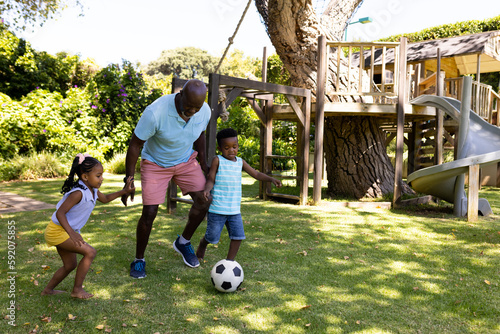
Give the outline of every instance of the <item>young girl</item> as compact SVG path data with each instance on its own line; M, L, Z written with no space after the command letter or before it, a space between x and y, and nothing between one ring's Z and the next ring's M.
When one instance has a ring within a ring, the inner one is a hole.
M87 293L83 288L83 282L92 262L96 255L96 250L82 239L79 231L86 223L98 199L101 203L107 203L125 194L130 194L133 190L131 176L127 181L124 189L107 195L103 194L98 190L103 182L103 167L98 160L86 154L79 153L74 159L70 173L62 188L63 197L58 203L45 232L45 238L48 245L55 246L64 264L55 273L41 294L45 295L62 293L65 291L53 290L70 272L77 268L73 290L71 294L72 297L84 299L91 298L94 294ZM78 265L76 254L80 254L84 256ZM78 180L73 180L76 173Z

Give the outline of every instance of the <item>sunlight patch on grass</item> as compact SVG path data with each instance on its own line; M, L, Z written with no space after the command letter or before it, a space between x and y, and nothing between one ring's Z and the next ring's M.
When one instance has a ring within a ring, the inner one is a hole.
M275 323L279 320L275 314L270 309L266 308L261 308L249 313L241 318L247 322L247 328L251 330L269 331L275 328Z
M292 311L297 311L305 307L307 304L306 298L304 296L294 295L293 298L295 299L287 301L283 304L286 309Z
M446 289L441 287L440 284L427 281L422 282L418 283L418 286L421 286L424 291L437 294L439 294L443 293L447 291Z
M401 291L394 288L391 288L387 286L381 286L376 289L376 292L380 294L380 296L392 299L398 299L403 297Z
M210 332L208 333L219 334L237 334L241 333L239 330L231 327L222 325L217 325L219 326L214 326L204 327ZM214 321L218 321L218 319L214 319Z
M323 318L325 322L334 325L338 325L342 323L342 319L341 318L337 316L332 314L327 314L329 315L325 315Z
M194 309L207 307L206 303L203 300L195 298L192 298L187 300L183 303L179 303L178 305L182 307L183 306L187 306L188 308L192 308Z
M361 331L357 331L353 332L353 334L357 333L370 334L393 334L394 332L381 329L382 328L372 327L374 328L364 329Z
M116 296L112 296L109 287L107 287L99 289L94 289L92 285L91 287L89 287L87 291L93 294L100 299L105 300L109 300L115 297Z
M388 265L388 266L391 270L391 274L397 275L400 274L406 274L413 275L415 272L415 270L423 270L423 269L419 263L413 262L391 261Z

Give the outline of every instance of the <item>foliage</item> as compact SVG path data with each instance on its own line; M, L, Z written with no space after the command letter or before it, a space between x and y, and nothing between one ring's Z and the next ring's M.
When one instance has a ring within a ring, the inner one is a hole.
M399 41L400 37L407 37L409 43L419 42L421 41L438 39L464 35L469 34L473 34L490 31L500 30L500 15L492 18L484 20L474 20L458 22L453 24L447 24L429 28L427 28L419 32L394 35L386 38L380 39L380 41L384 41L395 42Z
M174 49L162 51L160 57L150 63L143 69L145 73L152 76L160 74L165 76L172 75L184 79L188 79L197 78L206 82L208 82L208 75L214 71L218 63L218 59L210 55L207 51L193 47L183 47Z
M110 151L105 151L108 158L117 152L123 152L128 148L128 144L133 130L145 108L155 100L161 96L162 92L158 89L150 89L143 78L143 74L137 71L133 64L127 61L123 61L122 68L116 64L111 64L96 74L87 86L87 91L92 97L89 115L97 119L99 125L95 140L111 143Z
M161 91L163 96L164 95L171 94L172 92L172 79L173 75L164 76L163 74L157 74L153 76L147 75L147 74L143 76L146 83L151 89L156 89Z
M256 58L250 57L245 57L243 51L239 50L235 50L228 55L224 60L221 65L219 73L225 75L242 78L247 78L253 80L258 80L262 76L261 61Z
M116 174L125 174L126 170L125 162L126 160L126 153L118 153L113 156L110 160L105 163L105 168L104 168L106 172ZM135 172L140 172L140 160L142 159L138 159L135 170L137 171Z
M288 71L284 66L282 61L277 54L272 54L274 55L269 56L267 60L267 82L272 83L283 85L290 85L291 83L290 75Z
M145 73L158 79L162 79L166 76L174 76L184 79L189 79L196 78L208 83L209 74L214 72L219 62L219 58L210 55L207 51L192 47L185 47L169 50L163 50L159 58L146 65L143 69ZM260 60L252 57L245 57L241 50L235 50L226 57L221 66L219 73L225 75L237 77L249 78L256 80L261 74Z
M239 144L239 156L249 163L254 168L258 168L260 161L260 128L259 130L260 121L246 100L242 98L238 98L228 107L229 119L225 122L219 118L217 128L220 130L226 128L233 128L238 132Z
M40 89L34 90L19 101L14 101L4 94L0 94L0 156L5 159L10 159L16 154L26 155L32 153L45 151L70 157L79 152L87 152L92 153L97 157L102 157L100 143L97 137L98 119L89 116L88 95L82 90L78 88L68 90L68 95L65 99L58 93L53 93Z
M188 269L171 245L184 226L190 205L178 203L176 213L157 215L146 252L148 276L141 280L132 280L128 274L130 262L134 259L136 226L143 207L137 201L125 208L119 200L106 204L98 203L81 235L98 252L84 283L86 291L97 294L93 299L85 301L76 300L66 293L55 296L40 296L41 292L61 263L56 248L45 245L43 232L54 209L2 214L5 223L16 224L16 278L15 282L16 328L9 327L7 306L1 314L0 332L5 333L84 333L273 333L277 334L338 333L497 333L500 310L499 285L499 252L498 213L470 224L453 216L451 207L448 203L395 210L343 206L330 202L320 206L299 206L258 200L258 181L244 176L242 212L247 239L243 241L236 260L243 266L245 278L240 291L227 294L217 292L210 281L210 270L215 263L226 256L230 241L224 232L218 245L208 247L205 258L198 269ZM52 180L2 183L2 190L17 193L55 205L59 201L63 179ZM108 193L122 189L122 176L106 175L101 192ZM488 198L495 212L499 211L499 193L496 188L483 187L479 196ZM0 303L9 305L9 281L3 278L0 282ZM68 291L73 287L74 271L57 288ZM2 233L3 256L8 257L6 224ZM205 232L202 224L193 236L195 246Z
M272 54L274 55L269 56L267 60L267 82L272 83L289 86L291 84L291 80L290 75L279 56L276 54ZM277 103L288 103L288 102L285 96L281 94L276 94L274 102Z
M64 95L70 87L79 86L85 86L90 78L96 71L98 67L93 61L89 60L82 61L79 56L61 52L54 56L44 52L38 52L31 47L30 43L23 39L18 38L0 23L0 91L8 95L13 98L18 99L35 89L40 88L54 92L58 92Z
M238 98L231 105L228 109L230 115L228 122L223 122L219 118L218 123L218 129L231 127L237 130L239 134L239 155L254 168L259 168L260 164L260 121L246 99ZM287 156L294 156L297 154L296 149L296 124L292 122L278 121L273 121L273 154ZM289 75L278 56L275 54L268 57L268 82L284 85L289 84L290 80ZM273 159L273 167L280 170L285 170L296 168L295 160L279 159ZM256 74L261 74L256 70L259 68L257 63L252 63L252 58L247 58L246 63L249 69L254 68ZM228 60L229 63L243 55L238 52L234 52ZM275 99L275 103L283 103L287 99L279 96ZM240 75L246 68L242 67L243 71L239 71ZM236 70L232 74L238 74Z
M2 18L6 20L6 24L17 30L24 30L29 26L33 26L38 23L41 25L46 21L53 18L57 14L69 6L79 6L82 10L82 5L81 0L41 0L37 1L27 0L5 0L0 2L0 13L2 14Z
M37 153L27 156L16 155L11 159L7 160L0 160L0 180L4 181L17 180L32 180L36 179L60 177L67 175L69 172L69 168L63 166L63 165L57 156L53 154L45 152Z
M480 78L480 82L488 85L492 86L492 89L498 93L499 91L500 93L500 72L492 72L490 73L481 73Z

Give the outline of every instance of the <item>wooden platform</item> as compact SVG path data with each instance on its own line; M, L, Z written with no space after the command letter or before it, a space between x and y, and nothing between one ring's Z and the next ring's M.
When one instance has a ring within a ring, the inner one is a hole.
M396 119L397 115L397 104L382 104L360 103L325 103L325 116L370 116L392 118ZM410 121L434 119L436 116L435 108L429 107L417 106L409 104L405 104L405 120ZM296 115L291 106L287 104L273 105L273 119L278 120L288 120L295 121L297 120ZM312 102L311 109L311 119L315 119L316 104Z

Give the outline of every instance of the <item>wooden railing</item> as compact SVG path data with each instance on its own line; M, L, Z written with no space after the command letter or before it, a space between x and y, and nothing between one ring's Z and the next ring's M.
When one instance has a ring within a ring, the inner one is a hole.
M333 83L333 91L329 91L328 94L334 96L338 96L340 101L351 102L380 103L391 103L393 104L397 102L397 81L399 70L397 66L400 53L400 43L396 42L327 42L327 55L328 63L333 63L337 65L332 69L331 65L327 80ZM375 59L376 55L379 60L376 65L381 67L380 80L375 80ZM389 71L393 74L392 78L387 78L385 74ZM365 59L370 59L369 66L365 65Z
M327 96L337 96L339 102L356 102L386 104L396 104L398 100L398 88L400 75L398 66L401 53L399 42L350 42L328 41L326 49L327 64L336 64L332 66L327 66L326 79L330 84L327 89ZM478 114L490 123L500 126L499 110L500 106L500 97L490 86L482 83L473 82L472 103L471 107ZM405 101L423 94L435 94L437 76L436 73L415 83L415 78L408 76L407 81L408 87ZM463 78L444 78L443 89L445 95L461 100L461 94ZM406 70L409 74L419 72L410 66ZM443 71L441 77L445 77ZM387 75L392 73L392 77ZM417 90L414 85L418 85Z
M500 96L493 90L491 86L473 81L472 84L472 96L471 107L477 114L490 123L495 125L500 126L498 114L500 102ZM463 78L461 77L459 78L444 78L446 96L455 98L461 101L461 97Z

